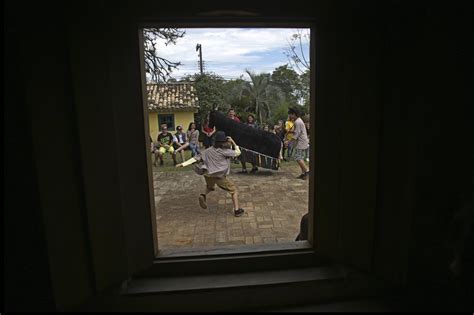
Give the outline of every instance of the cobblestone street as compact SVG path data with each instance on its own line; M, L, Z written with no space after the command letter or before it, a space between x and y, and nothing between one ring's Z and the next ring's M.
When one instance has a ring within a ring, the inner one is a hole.
M208 209L201 209L197 198L205 186L204 178L196 174L191 168L178 172L160 172L158 168L154 168L154 189L157 218L158 238L159 250L170 249L199 248L220 247L234 245L284 243L294 242L299 230L300 219L308 210L308 181L296 179L300 172L296 162L286 162L281 170L274 171L261 168L257 174L237 174L238 168L231 169L230 179L234 181L238 189L240 206L246 211L242 217L234 217L232 210L232 203L230 195L217 187L215 191L208 194L207 199Z

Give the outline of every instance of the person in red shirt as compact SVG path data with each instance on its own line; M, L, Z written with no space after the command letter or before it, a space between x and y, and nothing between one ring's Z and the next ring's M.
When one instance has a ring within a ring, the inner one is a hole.
M240 123L240 119L236 116L235 110L232 108L230 108L228 112L227 117L231 119ZM239 164L239 162L235 157L233 160L233 163L238 164Z
M205 148L209 148L212 144L213 140L213 136L216 131L216 129L215 127L211 128L209 126L209 116L207 116L204 121L202 129L202 131L204 135L203 143L205 147Z
M235 111L232 107L230 110L229 108L228 114L227 116L232 119L238 122L240 122L240 120L236 115Z
M250 151L244 150L240 156L241 166L242 164L242 170L238 173L248 174L248 172L246 168L246 162L250 162L252 165L252 170L249 172L253 174L257 171L258 171L258 167L256 166L256 162L257 156L253 153ZM258 127L256 123L255 118L253 114L249 114L247 118L247 120L246 124L251 127L257 129L258 129Z

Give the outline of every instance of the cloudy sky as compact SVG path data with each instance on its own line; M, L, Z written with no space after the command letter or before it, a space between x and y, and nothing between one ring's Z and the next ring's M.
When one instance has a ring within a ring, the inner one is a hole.
M177 79L186 74L193 74L199 72L198 62L199 58L195 47L198 43L202 45L203 61L206 72L213 72L227 79L234 79L244 74L247 68L255 72L271 72L277 67L289 62L284 52L292 35L297 29L267 28L191 28L183 30L187 31L183 38L178 39L177 44L166 46L160 42L157 48L159 55L173 61L178 61L182 63L178 70L174 70L172 76ZM305 56L309 58L309 44L307 41L303 47ZM304 31L309 33L309 29Z

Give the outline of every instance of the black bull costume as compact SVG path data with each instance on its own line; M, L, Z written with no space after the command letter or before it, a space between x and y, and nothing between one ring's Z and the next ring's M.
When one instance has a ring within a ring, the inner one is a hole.
M279 159L281 147L281 140L276 134L258 129L253 128L243 123L240 123L227 117L221 113L213 110L210 114L209 127L212 128L215 126L217 130L224 131L226 135L232 137L242 151L242 157L245 162L253 163L257 166L264 168L277 170L279 167Z

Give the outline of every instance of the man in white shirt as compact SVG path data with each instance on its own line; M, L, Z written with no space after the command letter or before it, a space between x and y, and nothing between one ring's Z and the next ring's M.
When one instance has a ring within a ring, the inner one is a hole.
M186 134L181 126L177 126L177 131L173 137L173 145L175 149L174 153L175 155L179 153L181 157L182 162L184 162L184 151L188 146L189 148L189 143L187 140Z
M309 170L305 163L305 152L309 145L306 129L305 125L303 121L300 117L300 112L293 108L288 109L288 114L290 118L294 123L293 143L294 153L293 151L294 157L301 169L302 174L297 177L299 179L306 180L309 175Z

